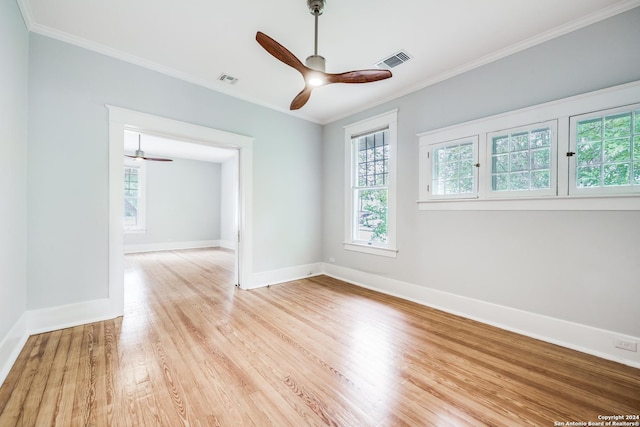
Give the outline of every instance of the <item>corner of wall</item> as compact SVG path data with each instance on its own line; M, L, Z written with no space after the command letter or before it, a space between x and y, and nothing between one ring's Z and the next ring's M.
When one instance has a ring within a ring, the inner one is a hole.
M8 333L0 343L0 385L4 382L8 374L18 357L28 338L27 327L27 314L25 312L13 326Z

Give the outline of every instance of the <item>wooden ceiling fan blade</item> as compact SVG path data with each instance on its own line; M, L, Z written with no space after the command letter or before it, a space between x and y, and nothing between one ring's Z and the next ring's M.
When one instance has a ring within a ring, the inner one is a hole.
M265 50L277 59L297 70L304 76L309 70L300 60L287 49L276 41L262 32L258 31L256 34L256 40Z
M290 110L295 110L299 109L306 104L310 97L313 87L306 85L304 89L293 99L290 105Z
M154 161L158 161L169 162L173 161L173 159L163 158L145 157L141 157L145 160Z
M327 83L364 83L373 82L390 78L392 74L389 70L367 69L365 70L359 70L336 74L326 74L327 78Z

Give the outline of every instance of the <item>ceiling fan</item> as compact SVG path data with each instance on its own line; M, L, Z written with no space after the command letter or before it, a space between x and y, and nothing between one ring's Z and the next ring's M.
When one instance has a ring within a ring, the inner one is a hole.
M318 54L318 18L324 11L326 0L307 0L307 5L311 14L315 16L315 33L314 54L306 58L306 66L299 59L283 46L273 39L260 31L256 33L256 40L266 51L279 60L300 72L305 80L305 88L291 101L290 110L297 110L306 104L310 97L313 88L334 83L366 83L386 79L392 77L392 73L387 70L371 69L351 71L339 74L325 73L325 58Z
M135 152L135 155L129 155L125 154L126 157L133 158L135 162L136 161L141 161L145 160L150 161L158 161L169 162L174 160L172 159L164 158L146 157L144 151L141 150L141 134L138 134L138 148Z

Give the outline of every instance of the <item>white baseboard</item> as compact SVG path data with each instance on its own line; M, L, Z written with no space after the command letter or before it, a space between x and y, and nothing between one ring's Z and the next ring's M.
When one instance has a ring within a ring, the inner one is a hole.
M24 313L18 320L0 343L0 384L2 384L6 378L11 368L17 359L26 342L29 335L27 332L27 317L26 313Z
M121 315L112 311L112 305L109 298L36 310L29 310L25 312L0 344L0 384L2 384L25 344L29 336L37 334L115 318Z
M220 240L203 240L201 241L169 242L165 242L142 244L125 244L124 251L126 254L133 253L176 250L205 248L214 247L220 247Z
M629 341L640 342L640 337L634 337L585 325L465 297L417 285L330 264L323 263L323 273L334 278L362 287L407 300L524 335L637 368L640 368L640 353L614 348L614 338L621 338Z
M297 280L322 274L323 268L321 263L314 263L275 270L257 273L254 273L252 283L250 289L252 289L285 282Z
M219 246L223 248L235 250L237 247L237 242L234 241L220 240Z
M30 310L26 312L27 316L27 330L30 335L62 329L76 326L115 318L121 315L112 312L109 298L85 302L36 310Z

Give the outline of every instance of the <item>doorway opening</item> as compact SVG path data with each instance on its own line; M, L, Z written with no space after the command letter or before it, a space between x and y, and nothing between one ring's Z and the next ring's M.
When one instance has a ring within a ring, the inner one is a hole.
M239 150L192 143L162 136L125 130L124 143L124 254L192 249L220 248L234 255L228 284L239 285L237 240L238 232Z
M125 131L142 133L180 141L185 141L191 144L235 150L237 154L237 234L236 246L237 256L237 283L241 289L251 289L252 221L252 152L253 138L237 134L116 107L108 106L109 114L109 292L110 309L116 317L122 315L124 310L124 232L123 228L124 206L123 190L124 186L124 159Z

